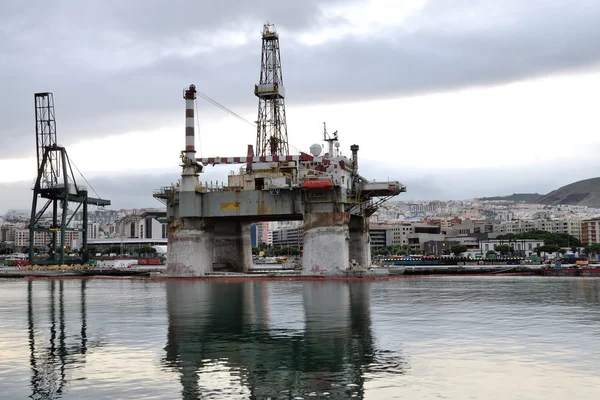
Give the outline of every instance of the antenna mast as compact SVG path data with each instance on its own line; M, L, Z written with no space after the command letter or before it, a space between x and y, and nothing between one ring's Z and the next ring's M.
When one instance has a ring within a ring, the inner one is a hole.
M337 156L337 154L334 154L334 145L338 140L338 133L337 129L332 135L332 138L328 133L326 128L326 124L327 123L323 122L324 129L323 133L324 137L324 141L328 143L328 150L327 152L328 156Z
M266 23L263 28L262 37L261 72L259 84L255 86L254 93L259 99L256 148L258 156L277 155L289 155L285 106L285 92L283 84L278 35L273 24Z

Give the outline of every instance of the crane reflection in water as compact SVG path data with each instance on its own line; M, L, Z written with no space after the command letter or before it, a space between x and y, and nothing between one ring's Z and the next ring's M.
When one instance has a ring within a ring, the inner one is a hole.
M86 290L87 280L81 280L80 289L80 295L76 307L80 310L69 310L73 312L80 312L81 327L76 333L70 332L65 321L65 312L64 285L62 280L54 280L35 282L29 280L27 288L27 297L28 327L31 375L30 383L32 392L30 399L51 399L60 398L64 393L68 380L68 370L71 365L85 363L85 356L90 349L99 346L98 342L88 343L87 333ZM48 296L43 295L43 287L48 285ZM47 309L40 303L47 299ZM36 293L42 298L36 298ZM47 326L48 334L44 331ZM68 304L75 304L71 300Z
M302 329L285 328L275 331L269 325L268 282L207 283L170 281L166 283L169 326L164 365L179 372L183 399L201 398L213 388L214 394L226 397L235 393L251 399L274 398L294 398L298 396L323 396L327 398L363 398L366 382L371 374L403 374L405 367L405 361L394 352L386 352L376 347L371 327L370 304L371 282L305 282L297 286L302 292L303 314L298 319L304 321ZM302 313L302 307L282 311L287 314Z

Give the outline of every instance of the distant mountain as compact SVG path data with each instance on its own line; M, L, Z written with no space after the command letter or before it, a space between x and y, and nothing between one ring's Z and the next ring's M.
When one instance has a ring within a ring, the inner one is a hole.
M562 187L547 194L539 199L539 204L550 205L557 205L561 204L568 205L577 205L600 208L600 178L592 178L590 179L582 180Z
M511 195L505 196L488 197L480 198L481 201L499 201L503 200L507 201L518 202L534 203L546 205L575 205L586 206L596 208L600 208L600 177L583 180L564 186L545 195L536 193L515 193Z
M515 193L507 196L485 197L478 200L485 201L509 201L516 202L535 203L539 203L541 198L545 197L545 195L536 193Z

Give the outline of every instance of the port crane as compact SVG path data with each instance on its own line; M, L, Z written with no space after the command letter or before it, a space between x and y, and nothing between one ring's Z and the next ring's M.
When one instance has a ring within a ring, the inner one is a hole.
M110 200L92 197L88 196L88 188L77 183L73 169L73 164L67 153L66 148L57 144L56 120L55 115L53 93L49 92L34 93L36 125L37 175L33 189L33 196L29 229L29 264L65 264L65 256L67 232L72 231L80 231L82 236L81 255L79 262L84 263L88 261L89 257L87 250L88 205L107 206L111 204ZM50 257L46 260L35 260L35 247L48 244ZM82 209L82 229L71 228L71 221L80 209ZM52 215L50 225L41 223L41 218L51 206ZM36 243L36 232L44 232L46 241L42 243ZM69 203L74 203L78 206L68 219ZM38 202L41 198L47 200L38 212Z

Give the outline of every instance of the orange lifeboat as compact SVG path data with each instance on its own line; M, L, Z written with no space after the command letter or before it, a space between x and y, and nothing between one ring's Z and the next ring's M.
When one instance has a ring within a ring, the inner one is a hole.
M302 188L306 190L331 190L335 187L334 186L331 180L327 179L313 179L309 180L305 180L303 183Z

